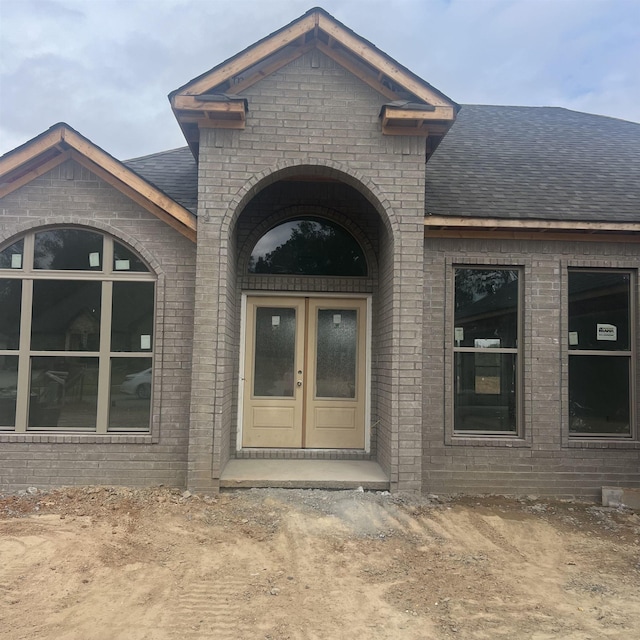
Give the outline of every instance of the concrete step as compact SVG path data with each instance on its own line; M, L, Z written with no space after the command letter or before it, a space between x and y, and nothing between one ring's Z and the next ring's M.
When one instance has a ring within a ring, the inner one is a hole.
M360 487L370 490L389 490L389 479L378 463L373 461L344 460L234 459L228 462L221 476L220 488L257 488L266 487L289 488L354 489Z

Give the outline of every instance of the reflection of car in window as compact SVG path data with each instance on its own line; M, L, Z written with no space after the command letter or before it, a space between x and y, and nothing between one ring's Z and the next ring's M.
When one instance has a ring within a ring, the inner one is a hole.
M120 386L120 392L131 395L135 395L139 398L146 399L150 398L151 392L151 373L152 369L149 368L139 372L127 375Z

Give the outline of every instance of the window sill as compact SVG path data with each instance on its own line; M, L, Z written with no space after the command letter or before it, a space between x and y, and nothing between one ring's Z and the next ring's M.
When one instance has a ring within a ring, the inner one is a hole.
M519 436L504 436L486 435L480 434L476 435L464 434L454 434L447 438L446 444L456 446L515 448L531 448L531 443Z
M48 432L30 433L0 432L0 443L38 443L63 444L153 444L158 442L158 438L148 433L115 434L75 433L54 433Z
M585 438L576 437L570 439L565 443L565 447L569 448L592 449L620 449L633 450L640 449L640 442L631 438L621 439Z

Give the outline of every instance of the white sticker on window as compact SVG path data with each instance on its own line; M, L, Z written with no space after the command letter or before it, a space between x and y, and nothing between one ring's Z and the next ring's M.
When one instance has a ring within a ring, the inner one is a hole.
M151 347L151 336L149 335L141 335L140 342L140 348L143 349L150 349Z
M333 314L333 324L337 326L341 324L341 314Z
M19 269L22 268L22 254L12 254L11 259L11 268L15 269Z
M475 348L500 348L500 339L496 338L491 338L489 339L475 339L474 344Z
M271 317L272 323L272 327L276 327L280 325L280 316L275 316L275 315Z
M93 252L89 254L89 266L92 267L99 267L100 265L100 253L98 252Z
M130 268L130 261L128 260L122 260L116 259L115 262L115 269L118 270L129 270Z
M455 327L455 341L459 343L463 341L464 339L464 328L462 327Z
M602 341L617 341L617 327L611 324L603 324L597 323L597 340Z
M575 332L569 332L569 345L571 346L575 346L579 344L578 332L573 331Z

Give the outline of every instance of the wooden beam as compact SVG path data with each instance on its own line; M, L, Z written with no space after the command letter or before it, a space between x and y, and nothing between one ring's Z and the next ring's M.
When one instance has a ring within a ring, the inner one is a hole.
M23 186L38 177L46 173L71 157L71 151L67 150L30 170L23 174L17 179L7 183L0 185L0 198L2 198Z
M155 206L166 212L189 229L196 230L195 218L192 213L167 196L115 159L71 130L65 129L63 133L63 139L74 149L101 168L132 189Z
M209 90L225 81L230 79L291 43L295 42L300 37L313 30L316 20L316 14L309 14L281 31L267 38L234 57L226 63L204 75L186 86L178 95L198 95Z
M27 143L22 149L8 154L4 157L0 159L0 176L4 176L55 145L60 143L62 139L62 131L63 127L59 126L43 134L41 138L31 143Z
M441 121L446 120L453 121L455 118L454 108L450 107L444 107L438 106L432 111L416 109L406 109L389 107L385 105L383 108L384 117L390 120L414 120L419 119L426 120Z
M391 126L383 124L382 127L382 135L401 136L416 136L425 137L429 135L430 131L427 125L421 126Z
M264 78L276 72L283 67L301 57L313 48L313 44L309 44L300 47L286 55L278 58L252 75L231 86L233 93L240 93Z
M192 241L196 242L196 229L195 220L189 225L184 224L168 212L151 201L138 191L119 179L110 172L94 162L85 155L73 149L70 153L72 159L96 175L167 224Z
M383 95L390 100L394 100L398 99L398 95L390 89L378 81L376 77L363 72L361 68L356 65L345 56L340 54L338 50L329 47L320 41L315 44L319 50L340 65L367 84L375 90Z
M524 240L545 241L609 242L616 243L629 243L636 244L640 243L640 235L636 234L608 233L591 233L551 232L543 233L539 231L523 230L504 230L492 231L485 229L425 229L425 238L470 239Z
M235 114L244 118L245 110L245 105L244 100L230 101L218 101L201 100L194 96L175 96L174 108L178 110L193 111L218 114L221 113Z
M425 227L476 228L494 227L500 229L521 229L583 231L601 232L603 231L640 232L640 222L621 223L617 222L561 221L550 220L524 219L476 218L456 216L449 216L427 215L424 220Z
M330 36L334 38L342 45L366 61L375 68L383 72L393 82L403 87L426 102L438 106L453 106L445 98L406 71L400 68L389 58L323 14L319 14L319 28Z

